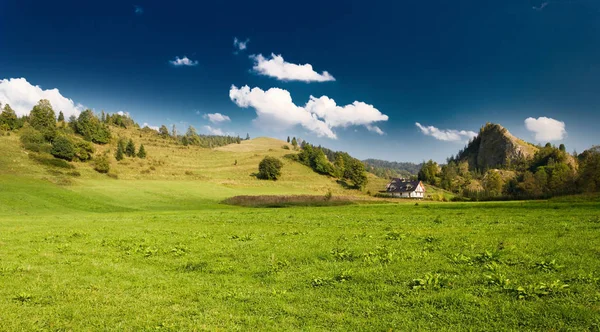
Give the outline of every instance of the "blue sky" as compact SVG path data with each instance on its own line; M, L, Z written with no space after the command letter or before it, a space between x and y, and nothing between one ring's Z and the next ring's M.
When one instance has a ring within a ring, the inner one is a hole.
M583 0L561 1L508 0L504 1L382 1L222 2L108 1L96 2L9 0L0 3L0 101L29 105L34 97L51 95L63 109L84 107L111 112L129 112L140 124L147 123L154 126L176 124L180 132L192 125L202 133L218 132L278 137L296 136L333 149L346 151L362 159L368 157L400 161L443 160L463 147L467 139L488 121L502 124L514 134L532 142L563 144L580 152L600 141L600 2ZM26 88L27 95L16 93Z

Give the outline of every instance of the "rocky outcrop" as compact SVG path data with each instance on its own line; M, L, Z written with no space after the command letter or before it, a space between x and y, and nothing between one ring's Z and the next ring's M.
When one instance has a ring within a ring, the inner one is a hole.
M511 163L518 162L520 159L532 157L538 149L535 146L517 138L510 134L507 129L497 124L488 123L480 129L478 136L462 151L458 155L458 160L468 160L470 169L479 169L481 170L495 168L503 168L507 166Z

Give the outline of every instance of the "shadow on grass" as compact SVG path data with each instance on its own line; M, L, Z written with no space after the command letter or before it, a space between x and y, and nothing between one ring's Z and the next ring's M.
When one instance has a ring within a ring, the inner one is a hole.
M255 195L257 196L248 195L244 196L236 196L226 199L222 203L230 205L249 207L276 208L291 207L302 206L313 207L338 206L356 204L350 197L331 197L312 195Z

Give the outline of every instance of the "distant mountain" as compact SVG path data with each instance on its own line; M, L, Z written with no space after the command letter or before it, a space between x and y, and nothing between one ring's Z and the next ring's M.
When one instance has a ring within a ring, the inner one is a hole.
M416 176L421 168L422 163L417 164L409 162L392 162L383 160L375 159L367 159L362 161L367 171L376 175L383 178L404 177L408 178Z
M482 170L496 168L505 168L511 164L532 157L540 148L530 143L524 141L514 136L505 128L498 124L488 123L481 128L478 135L462 150L458 153L456 157L451 157L450 160L461 161L468 161L469 169L477 169Z

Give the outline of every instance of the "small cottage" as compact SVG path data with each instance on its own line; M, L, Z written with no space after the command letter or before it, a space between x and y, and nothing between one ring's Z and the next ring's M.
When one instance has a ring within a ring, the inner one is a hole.
M390 194L394 197L415 198L419 198L421 199L425 197L425 187L421 181L415 180L413 181L400 178L394 178L386 187L386 193Z

